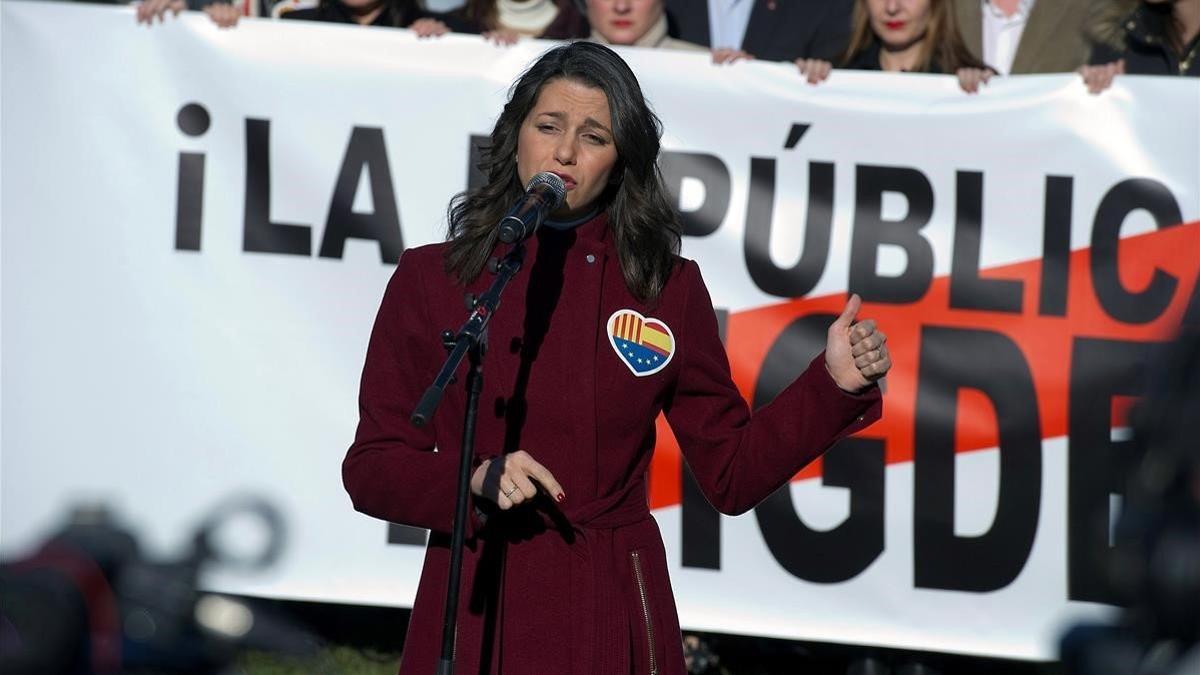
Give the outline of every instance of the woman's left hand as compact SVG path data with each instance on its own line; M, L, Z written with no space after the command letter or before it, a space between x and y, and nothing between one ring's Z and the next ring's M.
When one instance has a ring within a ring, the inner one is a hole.
M892 364L886 344L887 336L881 331L877 330L875 321L870 319L856 323L855 319L861 306L861 298L854 293L848 301L842 313L828 329L825 362L826 368L838 387L850 393L857 393L886 375Z
M450 31L447 25L439 20L431 18L422 18L413 22L409 27L419 38L436 37L442 36Z
M964 92L971 94L978 93L980 86L987 83L994 74L992 70L987 68L959 68L956 73L959 83Z

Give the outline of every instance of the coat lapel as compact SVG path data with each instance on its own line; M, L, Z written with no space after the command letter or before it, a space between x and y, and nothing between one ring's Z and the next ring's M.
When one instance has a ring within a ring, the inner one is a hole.
M768 7L769 0L753 0L754 3L742 42L742 49L753 53L753 50L747 49L748 45L769 43L770 34L775 25L775 11ZM703 11L708 12L706 4Z
M956 5L956 17L959 30L969 51L981 59L983 55L982 42L982 13L981 0L957 0Z
M1065 26L1070 30L1070 25L1062 21L1073 3L1067 0L1041 0L1034 3L1017 49L1011 69L1012 73L1029 72L1046 51L1060 45L1073 46L1076 41L1059 37L1054 34Z
M699 0L690 1L687 12L704 17L702 21L698 22L704 29L704 33L699 44L704 45L712 45L712 28L710 25L710 20L707 3Z

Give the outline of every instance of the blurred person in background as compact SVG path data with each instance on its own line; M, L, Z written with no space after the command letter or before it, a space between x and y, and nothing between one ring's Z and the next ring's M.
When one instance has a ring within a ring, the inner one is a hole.
M1067 675L1193 675L1200 672L1200 447L1194 422L1200 414L1200 326L1185 324L1176 339L1160 347L1152 360L1139 376L1146 384L1145 394L1130 413L1133 432L1131 447L1122 454L1120 475L1126 476L1120 513L1110 535L1112 542L1107 578L1123 610L1115 621L1101 623L1085 622L1071 627L1060 642L1062 670ZM1089 515L1098 528L1110 528L1110 514L1106 505Z
M706 51L703 46L672 38L668 34L668 23L662 0L587 0L587 19L591 27L589 40L600 44L697 51Z
M1110 87L1114 77L1121 74L1200 76L1200 0L1115 0L1097 23L1097 43L1087 63L1080 72L1090 92L1098 93Z
M710 47L714 50L714 61L725 62L746 58L774 61L793 61L803 58L813 58L834 61L844 52L849 37L852 0L666 0L665 10L672 36L688 42Z
M851 39L839 67L856 70L955 74L964 92L975 94L996 72L972 54L966 47L958 30L950 0L856 0L853 12ZM832 68L833 63L820 59L797 59L796 64L809 83L815 84L827 78Z
M1088 22L1112 0L954 0L956 20L966 45L973 55L990 66L1000 75L1073 72L1086 63L1092 45L1088 37Z

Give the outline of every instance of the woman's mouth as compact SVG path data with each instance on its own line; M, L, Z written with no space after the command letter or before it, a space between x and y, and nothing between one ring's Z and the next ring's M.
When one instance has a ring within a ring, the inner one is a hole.
M611 21L613 28L626 29L632 27L634 21L625 19L619 19Z
M564 183L567 190L571 190L576 187L576 182L574 178L569 174L561 172L555 171L551 173L553 173L557 176L562 179Z
M884 24L887 29L894 31L902 29L906 25L906 21L889 21Z

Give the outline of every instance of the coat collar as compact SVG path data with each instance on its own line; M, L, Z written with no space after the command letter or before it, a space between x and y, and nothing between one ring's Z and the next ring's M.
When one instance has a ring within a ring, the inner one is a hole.
M608 214L606 210L601 210L588 220L574 227L567 229L556 229L548 227L542 227L538 229L538 238L546 238L574 237L573 241L583 244L606 246L612 239L608 222Z

